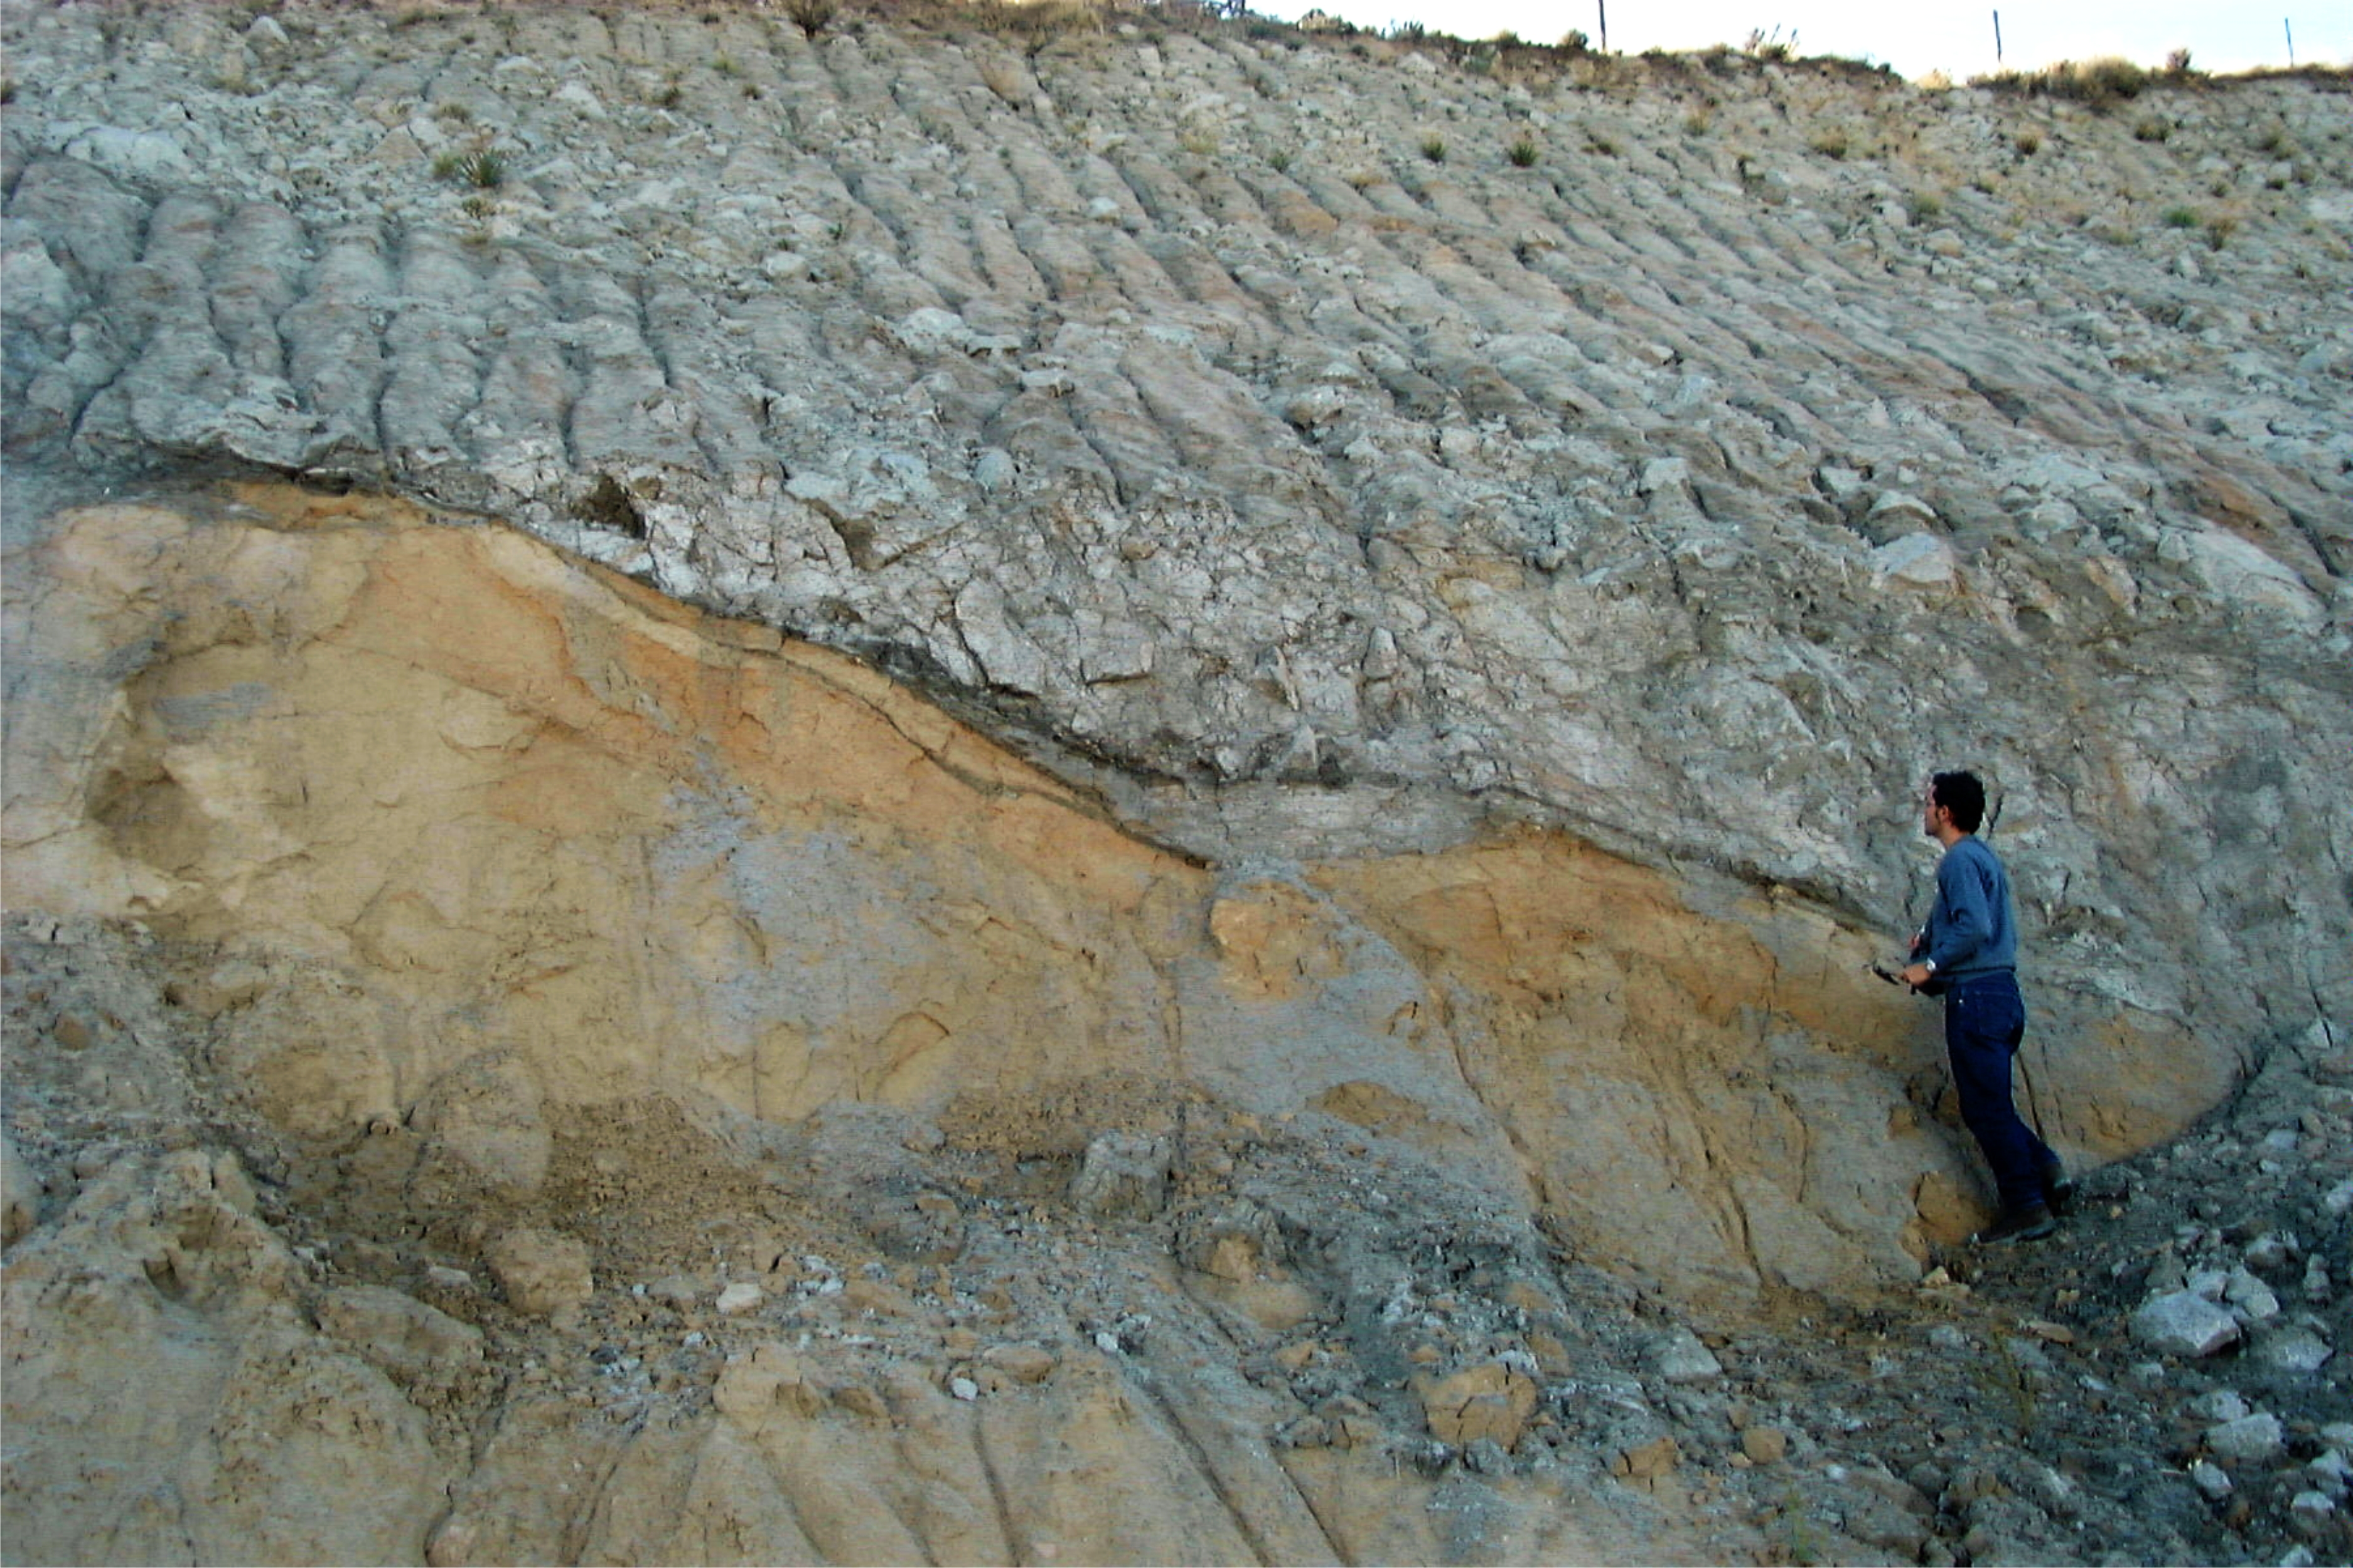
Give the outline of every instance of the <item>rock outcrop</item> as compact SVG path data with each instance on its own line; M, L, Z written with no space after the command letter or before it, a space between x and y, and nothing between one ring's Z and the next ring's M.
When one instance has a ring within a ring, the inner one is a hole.
M1629 1305L1736 1317L1790 1290L1850 1300L1910 1286L1983 1212L1925 1007L1873 980L1928 881L1912 801L1930 766L1974 764L1994 781L2031 964L2030 1094L2048 1137L2088 1166L2168 1139L2268 1061L2326 1061L2353 1016L2353 202L2343 76L2160 84L2123 108L1913 86L1831 62L1648 60L1330 37L1180 16L976 12L797 25L763 11L50 8L7 3L1 137L10 1019L6 1166L10 1555L375 1560L1718 1557L1763 1548L1701 1456L1778 1465L1788 1438L1705 1393L1725 1336L1640 1326ZM1852 1500L1853 1542L1916 1554L1929 1536L1887 1482Z
M69 514L22 575L42 584L26 662L98 688L126 648L142 650L127 684L25 722L22 750L50 763L13 801L12 897L58 914L131 918L223 955L174 984L182 1005L222 1032L212 1058L283 1135L322 1149L400 1123L435 1191L529 1196L550 1171L549 1108L669 1093L791 1123L839 1101L891 1105L927 1119L1109 1075L1198 1087L1254 1115L1317 1110L1448 1158L1517 1207L1550 1212L1585 1250L1640 1265L1689 1291L1748 1293L1764 1282L1831 1289L1916 1275L1943 1216L1915 1201L1971 1179L1941 1130L1919 1012L1864 973L1872 942L1803 900L1693 871L1677 879L1529 826L1448 851L1208 868L1124 833L1096 804L860 665L757 627L697 614L504 528L433 526L412 509L251 485L186 506L107 504ZM2098 1145L2103 1117L2146 1138L2222 1089L2189 1062L2061 1055L2068 1128ZM1094 1208L1133 1208L1154 1182L1113 1171Z

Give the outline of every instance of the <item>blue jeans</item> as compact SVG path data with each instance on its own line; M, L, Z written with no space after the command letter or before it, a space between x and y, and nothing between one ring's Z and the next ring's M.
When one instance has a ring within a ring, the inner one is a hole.
M1954 981L1945 998L1945 1026L1947 1052L1963 1120L1976 1139L1992 1172L2005 1213L2045 1202L2043 1173L2055 1157L2019 1116L2012 1100L2012 1064L2025 1028L2025 1008L2014 974L1998 973Z

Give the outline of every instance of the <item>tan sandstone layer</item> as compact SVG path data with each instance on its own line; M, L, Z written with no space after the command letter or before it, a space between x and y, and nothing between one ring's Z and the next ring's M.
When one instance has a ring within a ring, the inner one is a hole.
M59 711L42 793L11 798L11 898L22 907L122 918L237 953L211 1006L263 1009L236 1066L274 1124L329 1144L414 1114L453 1079L501 1063L502 1091L533 1107L682 1092L787 1122L841 1099L936 1116L958 1100L1029 1099L1059 1082L1109 1073L1203 1087L1253 1112L1320 1109L1460 1160L1516 1202L1555 1211L1581 1245L1694 1289L1836 1288L1905 1278L1976 1214L1949 1134L1922 1124L1939 1089L1927 1019L1862 970L1879 944L1794 896L1662 876L1556 835L1525 829L1441 853L1217 872L1124 834L1086 799L865 668L755 626L711 619L499 527L437 528L404 506L251 487L206 501L91 509L68 521L32 577L56 584L32 611L45 658L100 669L133 647L150 650L122 690L80 715ZM2121 1012L2101 1049L2033 1055L2055 1138L2096 1155L2144 1145L2224 1088L2171 1030ZM307 975L301 986L264 985L274 965Z

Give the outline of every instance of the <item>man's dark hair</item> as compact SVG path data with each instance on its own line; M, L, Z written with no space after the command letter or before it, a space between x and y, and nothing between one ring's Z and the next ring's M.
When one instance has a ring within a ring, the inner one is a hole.
M1932 779L1931 799L1949 811L1955 826L1964 833L1975 833L1982 822L1985 806L1985 792L1982 784L1974 773L1965 771L1935 773Z

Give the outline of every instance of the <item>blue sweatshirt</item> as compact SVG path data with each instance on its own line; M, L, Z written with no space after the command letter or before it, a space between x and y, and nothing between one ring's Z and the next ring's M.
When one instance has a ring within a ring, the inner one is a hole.
M1957 839L1942 857L1936 871L1936 896L1927 921L1926 944L1920 957L1935 961L1936 979L1947 983L2015 970L2016 948L2009 879L1999 857L1973 835Z

